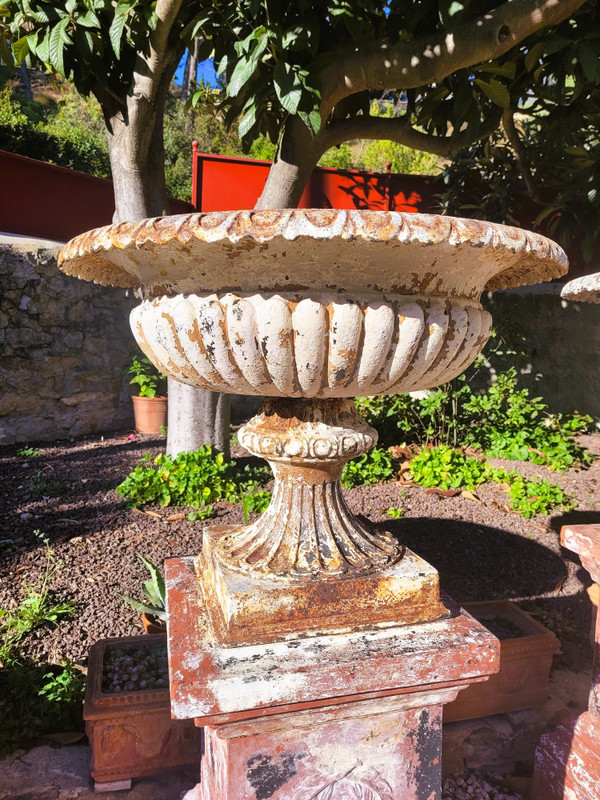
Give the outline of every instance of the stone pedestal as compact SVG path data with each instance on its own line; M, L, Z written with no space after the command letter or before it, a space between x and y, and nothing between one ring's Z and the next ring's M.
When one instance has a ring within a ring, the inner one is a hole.
M542 736L536 752L531 800L598 800L600 796L600 615L596 622L594 653L594 664L588 710L575 719L558 727L555 731ZM561 533L561 545L578 554L583 565L596 583L600 582L600 525L563 526Z
M443 705L455 698L459 690L499 670L499 641L465 612L446 602L452 613L443 619L421 624L382 627L338 634L283 638L269 643L232 647L220 646L213 633L192 559L168 560L166 574L169 614L169 655L172 715L178 719L194 718L197 725L205 726L206 747L202 757L202 780L187 800L338 800L349 797L373 800L438 800L441 796L441 722Z

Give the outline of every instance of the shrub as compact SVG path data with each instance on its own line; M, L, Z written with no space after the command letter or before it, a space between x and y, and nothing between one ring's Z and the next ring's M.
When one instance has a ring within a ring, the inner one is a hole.
M572 439L573 435L586 429L592 421L590 417L577 414L550 414L547 405L538 397L531 398L527 389L517 389L517 369L511 368L505 372L498 374L496 382L482 393L475 393L464 375L421 398L414 398L407 394L357 399L358 411L378 430L381 445L389 446L402 443L424 445L447 445L469 447L479 450L491 457L531 461L555 469L567 469L575 464L588 465L593 457Z

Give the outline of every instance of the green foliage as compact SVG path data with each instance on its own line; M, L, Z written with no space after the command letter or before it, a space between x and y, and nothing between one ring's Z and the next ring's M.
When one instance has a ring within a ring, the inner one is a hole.
M546 514L558 507L569 510L575 507L574 501L558 486L551 484L546 480L528 480L515 471L509 472L505 470L491 467L488 461L472 458L443 444L435 448L422 450L412 459L409 474L414 482L425 487L435 487L444 490L459 489L474 492L482 483L491 482L507 484L512 508L522 516L530 518L540 514Z
M0 90L0 149L103 177L110 177L110 169L106 141L100 135L92 133L82 121L77 122L59 111L56 115L51 115L38 103L19 99L7 86Z
M152 398L166 395L167 381L166 376L157 369L148 358L144 356L140 357L136 354L132 358L127 371L132 377L130 384L139 386L139 396Z
M144 581L142 585L144 596L148 602L141 602L122 594L119 595L124 601L137 610L154 616L161 620L166 621L166 591L164 578L158 567L149 560L139 554L138 556L150 574L150 578Z
M56 624L59 618L72 612L76 605L71 601L58 601L52 596L51 587L61 563L50 548L48 540L37 530L36 534L44 543L44 569L40 578L39 585L35 587L25 581L23 587L24 598L15 609L0 609L0 662L6 666L18 658L18 647L23 637L36 628L49 623Z
M241 470L234 460L226 461L222 453L215 452L207 445L196 451L181 453L174 458L161 454L154 459L153 466L138 465L134 470L115 490L122 496L130 507L138 507L148 504L192 506L197 509L196 518L209 517L213 510L212 504L220 500L238 502L243 495L251 493L269 478L269 470L265 467L251 467L247 465Z
M518 215L523 222L523 199L527 194L534 203L527 203L527 216L547 234L569 248L570 257L580 246L583 259L589 261L594 253L594 245L600 226L600 194L597 190L600 173L600 142L597 135L600 116L600 47L598 43L598 27L600 12L597 3L584 4L577 16L548 31L539 31L522 51L523 60L506 83L510 96L510 108L519 114L512 137L498 127L489 140L477 142L456 154L444 174L445 190L441 198L445 212L501 222L513 222Z
M592 421L590 417L578 414L566 415L549 413L547 405L539 398L531 398L527 389L518 389L517 374L514 367L497 375L496 382L480 393L474 392L465 375L461 376L424 397L414 398L407 394L357 399L358 410L378 431L381 444L388 446L403 443L411 444L464 446L481 450L490 457L531 461L555 469L567 469L575 464L584 465L591 463L592 457L572 439L572 435L586 430Z
M319 166L340 169L355 169L360 168L357 164L350 145L346 142L325 152L319 161Z
M83 731L83 701L85 690L85 676L70 662L64 659L61 665L33 663L29 661L15 661L0 670L0 752L8 752L28 745L31 740L58 731Z
M516 370L512 368L505 373L499 374L495 383L483 394L474 394L461 406L469 425L464 436L464 443L482 450L491 457L525 460L557 469L567 469L574 464L589 464L593 458L569 437L584 430L593 422L590 417L579 415L548 415L546 404L538 397L532 399L526 389L518 390Z
M36 448L30 447L25 447L18 450L17 453L18 456L27 458L30 457L34 457L41 454L42 451Z
M260 490L249 494L244 494L242 497L242 506L245 524L248 524L250 512L260 514L264 513L269 505L272 495L270 491L264 490Z
M387 172L387 164L391 165L391 172L398 173L421 175L431 175L439 172L439 158L431 154L416 150L401 144L384 140L365 142L360 158L361 168L373 172Z
M424 449L411 460L410 475L414 482L427 488L435 487L443 490L458 489L465 489L472 492L481 484L492 479L492 471L485 461L469 457L458 451L445 445L441 445L432 449Z
M342 485L349 489L362 485L369 485L391 480L395 476L395 471L390 453L381 447L374 447L362 455L349 461L344 467L341 478Z
M393 519L397 519L401 518L404 514L404 510L400 508L392 507L389 507L386 512L387 516Z
M276 145L263 135L261 135L252 142L248 154L252 159L264 160L273 161L276 154Z
M534 480L527 480L513 471L508 477L509 481L509 491L512 508L524 517L531 518L539 514L547 514L554 508L561 507L566 511L573 509L577 505L560 487L549 483L546 479Z
M57 496L64 492L65 488L64 484L57 480L52 479L42 471L38 470L32 478L28 481L26 485L34 499L39 499L46 497Z

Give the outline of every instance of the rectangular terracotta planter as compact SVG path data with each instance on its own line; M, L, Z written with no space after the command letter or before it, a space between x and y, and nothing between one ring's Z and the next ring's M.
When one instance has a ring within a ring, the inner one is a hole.
M556 636L531 616L507 600L464 603L463 608L485 626L486 619L498 618L507 622L510 627L516 626L522 633L521 637L501 639L500 671L482 683L474 684L459 693L456 699L444 707L444 722L464 720L513 711L541 704L546 701L549 691L549 676L553 654L560 651L560 643Z
M84 716L91 753L90 771L97 790L129 787L132 778L155 774L164 770L191 765L199 765L201 752L201 730L195 727L192 720L171 720L169 689L153 689L110 694L102 691L102 672L106 654L111 650L133 651L141 647L167 646L165 636L159 635L107 639L99 641L91 647L88 664L88 677L84 707Z

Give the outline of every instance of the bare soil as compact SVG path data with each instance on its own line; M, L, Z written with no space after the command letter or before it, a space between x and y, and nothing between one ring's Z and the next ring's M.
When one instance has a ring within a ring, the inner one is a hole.
M39 455L18 455L19 447L2 448L0 457L0 608L14 607L23 596L23 581L35 586L45 565L45 548L36 531L48 537L52 549L61 562L52 589L58 599L74 599L77 610L56 627L46 626L31 633L24 643L25 654L59 664L64 656L82 664L92 643L100 638L138 634L142 630L140 616L120 599L120 592L142 599L141 583L148 575L136 555L141 554L157 564L171 556L194 555L201 549L203 528L210 523L228 524L244 522L241 507L220 502L212 521L188 521L186 508L150 508L132 511L121 507L115 488L148 451L152 456L164 449L164 438L126 434L39 445ZM575 555L560 548L559 531L563 523L600 523L600 459L588 469L558 473L524 462L497 462L531 476L547 477L576 497L579 508L566 514L559 511L527 520L509 510L506 494L499 485L481 486L474 499L458 496L445 498L418 487L406 487L397 482L357 488L346 493L350 507L390 531L439 570L443 589L459 602L508 598L533 611L559 636L563 650L557 665L572 669L588 669L592 661L589 643L590 602L584 589L592 582ZM600 455L600 433L580 438L594 454ZM389 519L385 511L391 507L404 509L401 519ZM244 451L239 447L233 454L244 459Z

